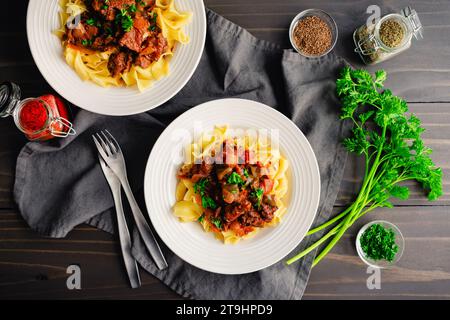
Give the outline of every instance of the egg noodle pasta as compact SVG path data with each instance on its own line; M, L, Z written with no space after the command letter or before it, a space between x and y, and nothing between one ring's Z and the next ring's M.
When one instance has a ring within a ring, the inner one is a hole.
M288 191L288 181L287 177L288 161L283 157L278 149L274 149L271 143L250 135L237 136L231 133L227 126L216 126L212 132L204 132L198 140L185 147L185 161L178 173L178 182L175 193L176 202L173 208L174 215L182 222L198 222L206 232L214 232L215 236L226 244L236 243L240 240L254 236L262 227L278 225L286 211L286 207L283 201ZM235 157L229 162L225 161L226 156L230 153Z
M86 0L59 0L61 10L59 11L60 28L54 32L61 40L63 44L63 53L66 61L75 71L83 81L91 81L102 87L119 86L136 86L141 92L151 86L153 82L170 74L169 64L178 44L184 45L189 43L189 36L184 32L184 28L190 21L192 14L188 12L181 12L176 9L174 0L157 0L152 2L151 13L148 19L153 19L164 39L165 48L157 60L145 67L137 63L132 63L130 67L119 74L113 75L109 67L110 60L117 52L117 48L109 48L105 45L105 51L92 49L92 39L82 40L85 46L75 45L67 41L67 34L72 27L76 29L82 15L89 11ZM120 26L120 22L124 23L122 18L139 12L139 0L135 4L124 6L128 11L124 9L117 9L117 17L115 23ZM136 19L130 32L142 32L142 30L132 30L136 25ZM103 2L107 4L117 0L110 0ZM135 55L139 54L132 51L129 51ZM94 19L88 19L89 23ZM119 48L129 49L123 46ZM128 43L124 40L125 46ZM124 2L131 3L129 0Z

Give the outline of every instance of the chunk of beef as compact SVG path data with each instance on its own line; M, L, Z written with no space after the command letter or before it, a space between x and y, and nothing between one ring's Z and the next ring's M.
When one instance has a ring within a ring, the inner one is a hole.
M139 0L141 1L137 1L137 9L143 11L145 9L149 10L153 9L153 8L155 4L155 0Z
M153 32L147 39L144 45L142 50L139 55L135 60L135 64L142 67L142 68L146 68L150 66L154 62L159 60L161 56L167 49L167 41L161 33L157 33Z
M239 189L237 185L231 185L224 183L222 183L222 188L221 188L223 200L227 203L230 204L236 201L238 201L237 200L239 196Z
M254 229L252 226L245 226L241 225L238 221L235 221L230 224L229 229L233 231L236 235L241 237L246 235L251 232L255 230Z
M125 33L119 42L120 45L128 48L133 51L137 52L141 52L141 48L144 41L148 36L149 32L148 27L149 29L150 24L147 19L146 19L141 15L136 15L135 19L133 23L133 26L130 31Z
M99 30L98 27L91 25L85 25L85 30L87 35L89 39L91 39L95 37L99 34Z
M260 182L260 189L261 187L264 191L264 194L269 194L272 190L274 185L274 181L271 179L266 175L265 175L261 177Z
M96 37L94 41L91 46L94 50L104 51L108 51L108 50L113 48L114 46L113 41L114 43L114 38L112 37Z
M274 214L278 208L275 206L269 205L271 204L262 203L261 205L261 209L260 214L264 221L269 222L273 220Z
M126 9L131 5L135 4L135 0L111 0L107 1L107 3L103 0L93 0L91 5L93 9L94 10L100 14L105 17L105 19L109 21L113 21L115 19L117 12L122 9Z
M91 3L91 5L93 9L94 10L98 12L101 12L103 7L105 4L104 0L93 0Z
M240 221L243 225L248 226L263 227L265 222L261 217L261 215L257 212L252 210L243 215L239 217L239 223Z
M183 178L192 179L193 182L196 182L202 178L204 178L208 177L211 173L214 167L214 165L213 164L209 164L203 161L202 164L198 164L186 165L181 167L178 173L178 178Z
M224 217L227 222L230 222L235 220L239 217L245 214L252 209L252 205L248 200L244 200L243 202L237 205L230 206L230 205L225 207Z
M111 55L109 60L108 63L108 68L112 76L115 77L129 70L131 66L132 62L132 57L129 55L123 52L119 52Z
M114 8L121 10L119 9L125 9L132 5L136 3L136 1L134 0L109 0L108 2L108 6Z
M203 173L207 174L208 176L212 171L214 166L212 165L214 164L205 163L207 162L203 161L200 167L200 171Z
M98 34L98 28L94 26L86 25L80 22L77 27L73 29L69 29L67 33L67 40L68 42L73 44L80 45L83 41L88 40L90 40Z

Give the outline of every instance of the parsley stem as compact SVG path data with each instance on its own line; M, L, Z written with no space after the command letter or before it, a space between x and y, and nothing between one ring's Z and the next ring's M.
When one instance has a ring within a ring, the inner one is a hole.
M324 236L319 240L314 243L306 249L301 252L295 256L286 261L287 265L289 265L293 263L301 258L306 255L324 242L329 238L335 234L341 227L342 222L340 224L336 226L331 230Z
M323 258L334 246L339 240L346 231L354 222L365 214L375 209L378 206L373 206L361 212L362 208L353 215L348 215L348 217L342 222L343 224L337 234L331 241L316 257L313 262L312 267L316 266ZM365 207L365 203L362 207L363 208Z
M377 208L378 206L379 208L379 204L375 204L371 206L367 209L354 216L351 222L350 221L350 226L358 219L360 218L367 213Z
M366 193L366 190L371 183L378 168L378 166L374 164L368 174L365 174L365 178L357 198L353 204L342 213L329 221L334 221L327 225L329 225L346 216L344 220L324 236L312 245L294 257L287 261L288 265L298 260L310 252L332 236L335 235L328 245L326 246L314 260L313 267L330 251L345 232L354 222L368 202L367 202L370 192L370 187ZM377 153L374 163L378 163L379 159L380 159L382 146ZM386 128L384 126L383 135L384 136L386 132ZM314 229L310 231L316 230ZM317 232L315 231L311 233Z
M354 203L341 213L325 223L322 224L315 228L308 231L306 235L308 236L313 234L319 231L324 229L333 224L345 216L352 208L355 204Z
M343 222L342 221L343 225L339 230L339 231L330 242L320 253L314 260L312 267L314 267L334 246L337 242L342 236L348 228L349 226L349 222L350 222L352 218L352 214L349 214Z
M314 260L313 267L330 251L345 232L350 226L353 222L353 216L359 214L364 206L360 208L361 203L365 205L363 198L366 200L368 196L365 191L368 185L372 180L377 167L378 166L373 166L370 171L368 176L364 180L363 185L360 191L356 200L355 199L356 206L354 206L343 222L343 227L342 225L338 232L330 242L321 252ZM378 162L379 158L381 154L381 147L376 157L375 162ZM385 128L383 132L385 135Z
M324 242L332 236L336 234L338 231L344 227L344 221L342 221L337 225L325 235L317 241L301 252L295 256L285 262L289 265L300 259L322 244ZM378 205L374 205L363 211L359 210L357 214L354 215L349 226L360 217L378 207ZM348 213L349 209L354 206L350 206L350 207L333 219L339 220L335 218L339 217L338 216L342 217ZM325 226L321 225L321 229L325 229ZM346 231L348 227L343 229L345 233L345 229ZM347 219L352 216L348 215ZM312 231L315 229L311 230Z

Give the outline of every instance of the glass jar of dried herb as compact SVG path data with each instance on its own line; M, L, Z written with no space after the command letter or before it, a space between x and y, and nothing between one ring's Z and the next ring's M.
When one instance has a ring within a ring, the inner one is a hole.
M353 37L356 47L355 51L359 54L364 63L369 65L378 63L389 59L410 48L413 36L417 39L422 39L422 25L419 19L417 12L408 6L399 13L395 13L389 14L383 17L375 24L365 24L355 30Z

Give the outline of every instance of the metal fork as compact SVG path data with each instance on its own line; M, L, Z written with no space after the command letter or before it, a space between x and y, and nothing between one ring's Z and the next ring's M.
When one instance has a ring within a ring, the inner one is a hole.
M137 263L131 253L132 244L123 209L121 193L121 185L119 180L112 170L108 167L99 154L99 159L102 170L111 189L115 205L118 224L118 229L121 249L124 262L132 288L137 288L141 286L141 282Z
M105 130L92 136L99 152L103 159L119 179L127 197L139 232L148 251L159 269L162 270L168 267L168 265L156 240L139 207L136 201L129 184L126 171L126 166L122 151L119 145L113 136L106 130Z

